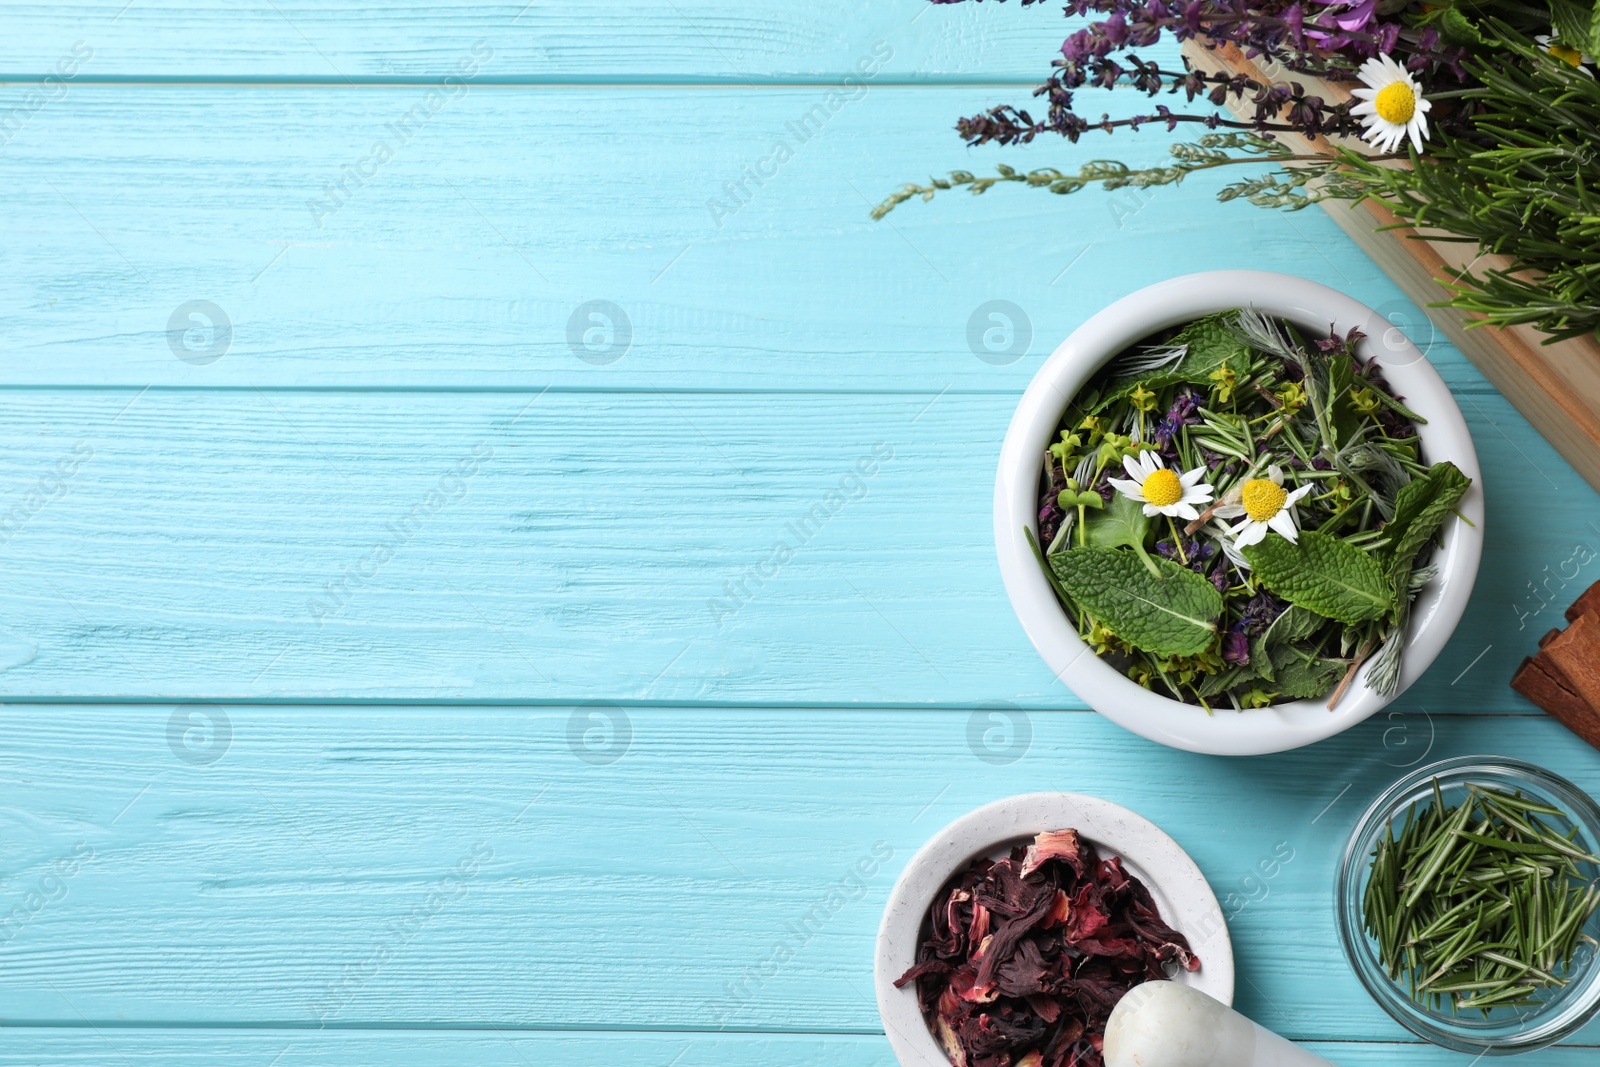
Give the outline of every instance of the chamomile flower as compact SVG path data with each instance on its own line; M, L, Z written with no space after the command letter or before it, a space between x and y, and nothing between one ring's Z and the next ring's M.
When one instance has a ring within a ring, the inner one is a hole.
M1422 96L1420 87L1408 71L1387 54L1366 59L1357 73L1365 87L1353 91L1352 95L1361 101L1350 113L1360 116L1365 127L1362 137L1384 152L1394 151L1408 136L1419 153L1428 133L1426 114L1433 105Z
M1533 39L1546 53L1593 78L1593 74L1588 68L1594 64L1593 58L1577 49L1564 44L1550 35L1538 35Z
M1198 467L1181 475L1164 467L1155 452L1145 451L1135 456L1124 456L1123 467L1131 480L1111 478L1108 482L1123 495L1144 504L1143 513L1147 516L1161 515L1192 520L1200 516L1194 505L1209 503L1213 498L1213 487L1203 482L1205 467Z
M1228 531L1239 548L1257 544L1265 538L1269 530L1276 531L1292 543L1297 541L1299 531L1293 506L1314 487L1308 483L1290 492L1283 489L1283 472L1277 465L1270 465L1266 477L1248 479L1239 488L1229 492L1213 514L1222 519L1243 518Z

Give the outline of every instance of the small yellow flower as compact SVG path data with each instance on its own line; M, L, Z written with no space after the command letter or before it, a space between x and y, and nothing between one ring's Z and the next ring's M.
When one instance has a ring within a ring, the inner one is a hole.
M1267 692L1255 686L1241 698L1241 703L1245 706L1253 709L1257 709L1269 706L1272 702L1276 694Z
M1201 653L1189 656L1170 656L1163 659L1160 664L1162 672L1170 678L1176 679L1181 685L1193 685L1204 676L1216 674L1225 666L1218 652L1209 649Z
M1155 410L1157 393L1145 389L1140 382L1136 387L1130 398L1136 409L1142 412L1149 412Z
M1353 409L1364 416L1375 416L1382 406L1375 392L1368 388L1359 388L1352 391L1350 395L1350 402Z
M1152 443L1135 442L1132 436L1108 432L1103 435L1098 454L1099 463L1102 468L1123 463L1128 456L1138 456L1141 452L1156 448Z
M1060 441L1051 445L1048 450L1060 463L1065 470L1068 465L1069 459L1077 454L1077 450L1081 447L1081 439L1078 434L1062 431L1060 435Z
M1307 397L1300 383L1292 381L1286 383L1275 393L1282 404L1283 415L1292 416L1302 409L1307 401Z
M1207 375L1210 379L1219 383L1214 391L1216 402L1225 403L1232 399L1233 393L1237 386L1237 376L1230 366L1225 364Z
M1087 639L1088 643L1094 647L1097 654L1103 656L1110 652L1128 653L1135 650L1101 622L1094 621Z

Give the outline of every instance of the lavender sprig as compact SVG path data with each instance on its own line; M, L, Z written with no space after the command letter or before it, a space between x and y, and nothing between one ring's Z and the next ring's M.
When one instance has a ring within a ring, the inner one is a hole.
M1393 52L1404 40L1407 66L1416 72L1441 67L1461 73L1461 49L1441 48L1438 31L1430 27L1416 30L1376 18L1376 8L1340 0L1311 0L1257 10L1242 0L1167 2L1163 0L1066 0L1067 15L1107 15L1066 38L1053 74L1032 93L1047 105L1043 118L1037 119L1026 109L1006 104L958 121L957 130L968 143L1028 143L1041 133L1055 133L1075 143L1088 130L1136 129L1157 122L1172 131L1181 123L1199 123L1211 128L1252 129L1259 133L1294 132L1313 138L1354 134L1361 128L1348 103L1329 102L1295 82L1276 86L1235 74L1164 70L1127 50L1153 45L1169 34L1178 42L1200 38L1209 46L1236 45L1251 58L1266 55L1290 71L1347 79L1355 77L1347 59ZM1124 83L1150 96L1183 92L1189 104L1202 97L1214 107L1249 96L1255 112L1249 121L1233 120L1216 112L1186 113L1158 104L1151 113L1095 120L1073 111L1073 91L1084 86L1107 88ZM1319 49L1343 48L1344 54L1329 56Z

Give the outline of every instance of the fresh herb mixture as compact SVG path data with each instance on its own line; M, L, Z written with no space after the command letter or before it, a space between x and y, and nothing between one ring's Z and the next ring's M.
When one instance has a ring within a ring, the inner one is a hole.
M1565 985L1580 941L1596 942L1583 929L1600 900L1592 865L1600 861L1573 842L1577 831L1558 832L1545 819L1572 824L1565 812L1514 793L1470 785L1467 800L1455 808L1446 804L1435 778L1432 805L1413 805L1397 837L1392 821L1375 850L1364 898L1364 925L1377 942L1382 966L1396 982L1404 975L1412 1000L1435 1011L1447 1005L1455 1011L1536 1006L1542 994Z
M1197 971L1201 965L1184 936L1166 925L1148 888L1124 869L1119 857L1102 858L1073 828L1040 833L1028 847L1018 845L1002 860L977 859L942 888L932 903L915 963L896 983L897 988L915 980L924 1018L954 1065L968 1067L1102 1067L1101 1045L1109 1013L1128 990L1144 981L1169 977L1169 967Z
M1245 308L1211 315L1121 354L1089 382L1069 406L1045 458L1038 524L1045 572L1084 640L1102 657L1143 686L1189 703L1242 709L1333 693L1332 708L1361 664L1371 657L1365 684L1387 696L1398 688L1406 615L1412 599L1435 572L1425 561L1470 482L1452 462L1425 464L1414 425L1423 421L1390 392L1379 367L1354 355L1360 332L1309 339L1291 324Z

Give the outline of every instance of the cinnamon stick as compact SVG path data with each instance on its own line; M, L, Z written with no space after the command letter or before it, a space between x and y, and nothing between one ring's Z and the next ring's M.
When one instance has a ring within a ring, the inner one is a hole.
M1592 746L1600 750L1600 715L1567 687L1564 678L1550 671L1543 652L1536 658L1525 658L1513 677L1511 687Z
M1594 613L1600 613L1600 582L1596 582L1581 594L1573 604L1566 610L1565 614L1568 621L1575 621L1583 615Z
M1538 640L1540 651L1532 658L1524 659L1512 679L1511 687L1568 728L1593 747L1600 749L1600 582L1595 582L1564 612L1570 624L1566 630L1551 629Z
M1582 614L1544 647L1536 658L1542 660L1550 672L1562 680L1566 688L1589 706L1591 715L1600 716L1594 709L1600 708L1600 614Z

